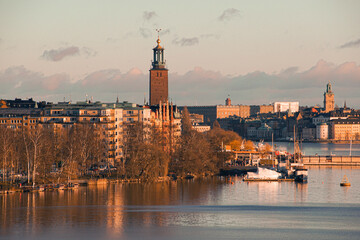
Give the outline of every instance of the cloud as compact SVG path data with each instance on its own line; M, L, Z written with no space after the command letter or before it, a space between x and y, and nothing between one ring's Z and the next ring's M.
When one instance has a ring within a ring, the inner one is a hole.
M171 30L170 32L170 29L165 29L159 32L161 33L158 33L162 36L168 34L170 34Z
M242 75L225 75L220 72L197 67L183 74L169 71L169 97L179 105L207 105L222 104L229 93L234 104L266 104L276 101L300 101L301 105L310 105L322 104L326 84L331 81L335 95L335 101L339 106L346 100L349 105L358 108L360 100L360 65L353 62L345 62L341 64L335 64L321 60L305 71L300 71L296 66L290 67L277 73L266 73L262 71L257 71ZM32 97L49 101L62 101L64 96L72 95L73 100L84 100L86 94L93 96L95 100L106 102L114 102L117 95L123 100L138 103L143 103L144 93L148 96L149 76L137 68L133 68L126 72L122 72L118 69L105 69L93 72L74 82L66 73L60 73L48 76L42 73L31 71L22 66L17 66L0 71L0 92L1 98L13 99L17 97Z
M92 57L97 55L97 52L89 48L85 47L80 48L75 46L71 46L69 47L56 49L46 50L43 53L41 57L46 60L51 61L57 62L63 60L63 59L68 57L81 55L87 57Z
M142 37L147 38L151 37L152 35L152 33L150 29L141 27L140 26L139 31Z
M79 48L75 46L71 46L71 47L48 50L45 50L42 56L42 58L43 58L50 61L60 61L69 56L73 56L81 54Z
M41 96L48 95L51 91L51 94L62 94L72 87L71 86L70 78L67 74L61 73L49 76L45 76L43 73L30 71L23 66L15 66L0 72L0 83L2 86L0 93L3 96L11 99L17 97L26 97Z
M145 21L149 21L157 17L157 15L155 11L144 11L143 14L143 20Z
M202 34L201 33L200 38L205 39L212 39L210 38L219 39L220 37L220 35L218 34Z
M357 40L348 42L340 46L339 48L351 48L360 47L360 39Z
M82 49L81 47L80 54L85 56L88 57L93 57L97 55L97 52L92 49L85 47L83 47Z
M309 105L322 104L326 83L330 80L335 92L335 101L341 105L346 98L354 107L359 108L360 106L356 105L360 100L358 93L360 90L360 66L353 62L347 62L337 65L321 60L306 71L299 71L298 67L290 67L278 73L269 74L261 71L257 71L242 75L231 76L220 74L222 73L202 69L198 67L190 71L183 75L174 74L170 74L170 88L171 96L179 105L201 105L222 104L227 95L230 94L234 104L266 104L277 101L299 101L303 105Z
M218 18L219 21L229 21L236 17L242 16L241 15L239 10L234 8L230 8L225 10L224 11Z
M198 37L194 37L192 38L184 38L178 39L180 38L176 38L171 42L174 44L182 46L192 46L198 44L199 44L199 39Z

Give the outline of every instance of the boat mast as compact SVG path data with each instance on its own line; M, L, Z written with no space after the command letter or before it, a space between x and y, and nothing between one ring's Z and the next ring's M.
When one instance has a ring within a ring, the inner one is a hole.
M296 137L296 132L295 123L294 125L293 134L294 148L294 162L296 162L296 139L295 141Z

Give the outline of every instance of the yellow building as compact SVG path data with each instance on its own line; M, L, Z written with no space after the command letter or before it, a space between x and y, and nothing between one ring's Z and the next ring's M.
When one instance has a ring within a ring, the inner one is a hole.
M331 138L334 140L360 140L360 120L356 119L347 119L345 120L341 119L337 119L339 120L334 120L330 122L331 128Z

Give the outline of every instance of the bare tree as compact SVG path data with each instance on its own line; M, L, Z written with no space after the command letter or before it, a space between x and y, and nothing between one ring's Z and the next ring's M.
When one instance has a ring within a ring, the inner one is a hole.
M8 159L12 150L14 137L13 136L13 130L3 126L0 126L0 151L2 163L2 179L5 183L8 170L8 166L9 164Z

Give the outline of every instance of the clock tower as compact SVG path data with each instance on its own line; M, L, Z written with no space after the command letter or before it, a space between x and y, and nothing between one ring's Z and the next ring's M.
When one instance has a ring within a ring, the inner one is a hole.
M166 69L166 62L164 59L164 48L160 46L160 40L159 35L157 41L157 46L153 50L153 56L152 67L150 70L149 93L150 102L150 106L158 105L160 102L165 103L168 99L168 69ZM158 32L161 30L157 30Z
M324 110L325 112L329 112L333 111L335 107L334 94L332 91L331 83L329 82L327 85L326 92L324 92Z

